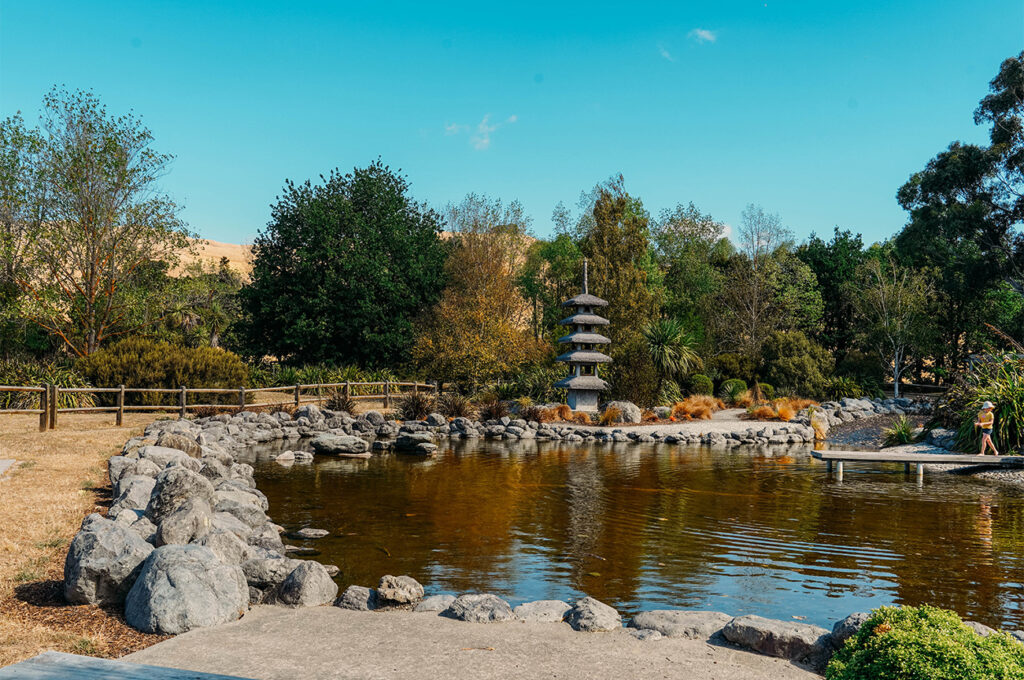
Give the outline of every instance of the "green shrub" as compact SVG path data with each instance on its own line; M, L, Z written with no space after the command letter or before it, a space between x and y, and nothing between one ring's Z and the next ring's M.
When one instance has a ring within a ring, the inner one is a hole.
M766 339L762 348L762 375L780 391L787 391L804 398L816 398L822 394L826 381L826 375L832 375L834 362L830 353L822 347L809 339L800 331L773 332Z
M90 383L82 374L66 364L55 362L45 362L27 359L19 360L0 361L0 385L36 387L48 384L64 388L90 387ZM0 392L0 409L39 409L40 392ZM89 393L61 393L58 407L65 408L90 407L95 405L95 396Z
M974 362L966 373L960 377L946 395L939 407L937 414L944 424L957 430L957 447L961 450L977 449L980 441L980 430L974 427L982 402L991 401L995 404L995 424L993 438L999 450L1017 450L1024 446L1024 360L1013 356L990 356Z
M751 357L745 354L735 353L724 353L709 359L705 364L707 370L721 376L729 376L740 379L748 383L753 382L756 370L756 361Z
M429 395L422 393L412 393L404 396L398 400L396 409L399 417L403 420L422 420L435 410L434 399Z
M677 382L673 380L665 380L658 397L658 405L670 406L682 400L684 395Z
M180 386L192 388L220 388L235 389L246 385L249 374L247 367L237 355L219 348L202 347L190 348L140 337L134 337L117 342L79 360L76 367L90 382L99 387L116 387L121 384L133 388L175 389ZM138 394L129 393L126 398L129 404L177 404L177 396L172 394ZM232 395L194 394L189 397L190 403L230 403L237 398Z
M747 384L743 379L733 378L724 381L719 388L719 398L728 404L734 404L740 397L744 393L748 390Z
M826 680L1010 680L1024 677L1024 647L1003 632L983 637L964 624L956 613L928 606L916 607L884 607L873 611L872 615L833 657L826 670Z
M325 407L329 410L339 412L345 412L351 415L355 413L356 405L355 401L349 396L345 394L343 390L334 390L325 402Z
M447 417L455 418L462 417L470 417L475 411L472 403L469 398L463 395L455 393L447 393L440 396L437 400L437 407L439 412Z
M916 429L912 422L904 415L900 415L893 421L892 425L883 431L885 446L895 446L908 444L913 442L915 438L914 431Z
M695 374L689 378L689 390L691 394L702 395L710 395L714 393L714 384L708 376L701 374Z
M774 386L768 383L758 382L757 386L760 390L763 398L768 401L774 400L776 396L776 392Z
M860 398L865 395L863 388L852 377L839 376L835 376L826 380L824 386L824 394L826 398L833 400L840 400L844 398Z

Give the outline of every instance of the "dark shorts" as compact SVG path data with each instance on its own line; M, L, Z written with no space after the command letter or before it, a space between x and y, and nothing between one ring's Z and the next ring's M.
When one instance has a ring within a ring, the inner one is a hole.
M993 431L990 427L989 429L982 429L982 434L984 435L991 436Z

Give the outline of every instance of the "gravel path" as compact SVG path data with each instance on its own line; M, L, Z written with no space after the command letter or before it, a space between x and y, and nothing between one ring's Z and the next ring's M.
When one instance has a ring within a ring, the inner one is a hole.
M405 612L356 612L328 606L293 610L257 606L239 622L193 631L122 658L126 661L269 680L297 678L419 680L438 677L448 680L506 680L516 678L586 678L590 680L618 680L622 678L699 678L703 680L812 680L821 677L786 661L695 640L669 639L647 642L635 640L623 629L608 633L578 633L561 623L508 623L474 624L445 619L433 614Z
M659 433L663 434L688 433L706 434L714 432L722 433L743 432L749 428L763 428L767 422L740 419L740 415L745 413L746 409L726 409L713 413L711 420L701 420L685 421L676 423L643 425L625 425L617 426L626 432L635 432L643 434ZM582 432L607 432L615 428L579 426L576 430ZM775 422L780 425L785 423Z

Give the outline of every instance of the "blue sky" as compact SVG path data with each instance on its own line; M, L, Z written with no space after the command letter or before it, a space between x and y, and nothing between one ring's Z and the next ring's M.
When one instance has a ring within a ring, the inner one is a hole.
M44 94L54 84L94 90L114 113L132 108L155 133L157 149L177 156L163 187L186 207L182 216L203 236L222 241L249 242L269 218L269 207L286 179L312 179L336 166L346 170L379 157L408 174L414 197L439 207L472 191L522 201L539 236L551 233L551 210L559 200L573 206L581 191L618 172L652 212L689 200L728 224L737 224L744 205L752 202L780 215L801 240L812 231L828 235L834 224L860 232L869 240L884 239L903 226L906 216L893 198L901 183L953 140L984 141L984 130L973 125L972 113L1002 61L1024 49L1024 4L1020 0L972 2L746 2L610 3L236 2L56 2L0 0L0 116L19 110L34 121Z

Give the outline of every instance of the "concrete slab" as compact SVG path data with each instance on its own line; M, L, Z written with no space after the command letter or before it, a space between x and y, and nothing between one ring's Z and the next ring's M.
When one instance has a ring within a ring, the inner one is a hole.
M710 680L820 680L820 676L782 660L695 640L669 639L647 642L634 639L624 628L610 633L578 633L563 623L512 623L474 624L447 619L430 613L398 612L357 612L329 606L295 610L258 606L238 622L187 633L125 657L127 661L272 680L291 678L421 680L428 677L449 680L507 680L511 678L586 678L590 680L619 680L623 678L698 678Z

